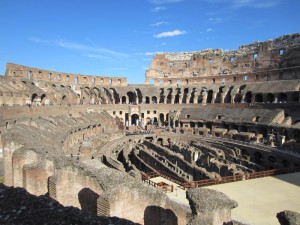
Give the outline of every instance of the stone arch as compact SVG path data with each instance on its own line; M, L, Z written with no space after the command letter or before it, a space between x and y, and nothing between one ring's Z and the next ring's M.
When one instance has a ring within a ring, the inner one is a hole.
M285 168L289 168L290 166L290 162L287 160L282 160L282 166Z
M150 104L150 98L151 97L147 96L145 98L145 104Z
M278 102L287 102L287 95L284 93L279 93L277 99L278 97Z
M290 96L290 100L294 102L299 102L299 93L297 92L292 92Z
M136 102L139 104L141 104L143 101L143 97L142 93L140 89L136 89L136 93L138 101Z
M44 105L48 105L48 100L46 94L42 94L41 97L41 104Z
M68 99L67 95L63 95L61 100L61 104L64 105L66 105L68 103Z
M122 104L126 104L126 96L122 96L122 101L121 99L122 103Z
M252 92L246 92L245 97L245 102L247 103L251 103L252 101Z
M33 93L31 97L31 102L33 102L31 103L36 102L36 101L38 97L39 96L35 93Z
M13 155L12 156L12 161L13 181L13 186L18 187L24 187L26 186L26 182L24 177L23 170L24 166L30 164L37 163L39 160L38 154L35 151L31 150L17 149L19 150L14 151Z
M274 95L272 93L268 93L265 98L265 102L269 103L273 103L274 101Z
M234 98L234 103L241 103L242 99L242 98L241 94L237 93Z
M213 95L213 90L209 90L207 93L207 103L212 103Z
M157 104L157 97L156 96L152 96L152 97L151 101L152 99L152 104Z
M276 158L275 157L271 155L271 156L268 157L269 162L271 163L275 163L276 162Z
M54 176L50 178L52 189L54 189L56 194L55 199L59 201L62 205L67 206L72 206L87 210L88 209L92 214L98 211L94 208L90 208L95 205L95 201L94 197L97 198L103 194L103 189L98 182L96 178L91 176L83 170L74 166L69 166L60 169ZM86 200L81 199L85 196Z
M263 102L263 98L262 94L256 94L255 97L255 103L262 103Z
M253 161L257 164L263 164L263 157L261 153L257 151L253 154L254 159L253 157Z
M247 149L241 149L241 155L246 156L250 156L250 154Z
M139 125L139 115L135 114L132 114L131 117L131 124L137 126Z
M159 121L161 125L164 125L165 121L165 117L163 113L160 113L159 116Z
M164 145L164 141L163 138L158 138L157 140L157 144L164 146L162 145Z
M97 201L100 195L89 188L85 187L78 192L78 198L81 210L87 212L95 216L97 215Z
M127 92L127 96L128 96L129 103L134 104L136 104L136 97L135 92L134 94L131 90L130 92Z

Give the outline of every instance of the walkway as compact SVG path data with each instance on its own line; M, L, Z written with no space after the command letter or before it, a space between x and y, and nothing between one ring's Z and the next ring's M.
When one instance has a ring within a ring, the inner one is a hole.
M284 210L290 210L300 212L300 172L268 177L260 178L249 180L204 187L207 188L213 189L224 193L232 199L238 202L238 207L232 210L232 219L251 225L275 225L279 223L276 217L277 213ZM170 198L177 202L188 205L188 201L185 197L185 191L181 189L178 185L160 177L150 179L155 182L163 181L163 182L174 185L174 192L167 194Z

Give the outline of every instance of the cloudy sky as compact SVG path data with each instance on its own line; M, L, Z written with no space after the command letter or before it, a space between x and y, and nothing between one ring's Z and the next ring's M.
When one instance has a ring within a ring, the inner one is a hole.
M5 74L5 63L10 62L39 68L71 73L106 76L118 76L127 77L129 83L143 83L145 78L145 71L149 66L155 52L168 52L197 51L209 48L221 48L225 50L238 49L239 46L257 41L263 41L287 34L300 32L300 0L294 0L47 0L0 0L0 74Z

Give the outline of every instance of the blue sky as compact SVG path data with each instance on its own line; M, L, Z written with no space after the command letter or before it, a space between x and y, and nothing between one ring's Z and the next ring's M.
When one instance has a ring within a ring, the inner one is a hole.
M130 84L140 84L144 82L146 70L150 65L154 52L166 52L197 51L209 48L221 48L225 50L237 49L240 45L247 44L257 41L263 41L287 34L300 32L300 0L294 0L47 0L0 0L0 74L5 74L5 64L9 62L56 71L91 75L127 77Z

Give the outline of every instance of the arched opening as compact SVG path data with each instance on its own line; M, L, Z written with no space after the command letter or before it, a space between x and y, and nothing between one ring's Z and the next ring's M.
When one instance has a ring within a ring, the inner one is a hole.
M123 96L122 99L122 104L126 104L126 96Z
M259 152L255 152L254 155L254 162L257 164L262 164L263 162L263 158L261 153Z
M169 113L167 113L166 116L165 121L165 125L168 126L169 126Z
M241 94L237 93L235 96L234 101L234 103L241 103L242 98Z
M224 99L224 103L231 103L232 94L233 86L231 86L227 92ZM240 101L238 103L242 102L241 101L241 98Z
M153 125L158 126L158 122L157 117L154 117L153 120Z
M298 92L294 92L292 93L291 94L291 101L295 102L299 102L299 93Z
M179 123L178 120L175 120L175 127L178 127Z
M282 103L287 102L287 95L284 93L280 93L278 96L278 102Z
M201 122L197 122L197 127L203 127L203 123Z
M186 101L189 100L187 98L189 90L188 88L185 88L183 94L182 102L183 104L190 103Z
M131 124L135 126L138 126L139 124L139 116L137 114L133 114L131 117Z
M285 160L282 161L282 166L285 168L289 168L290 164L289 161Z
M252 97L252 93L251 92L247 92L245 95L245 102L247 103L251 103Z
M65 95L63 95L62 100L62 104L66 104L67 102L67 96Z
M274 163L276 160L277 159L273 156L269 156L268 160L269 158L269 162Z
M32 103L37 97L37 94L35 93L33 94L32 95L31 99Z
M244 156L250 156L249 152L247 151L249 150L243 149L241 151L241 155Z
M174 104L178 104L179 102L179 97L180 97L178 93L175 97Z
M127 94L129 101L129 103L134 104L136 104L136 95L132 92L128 92Z
M41 104L44 105L45 105L46 101L47 97L46 99L46 94L43 94L41 97Z
M255 97L255 102L258 103L262 103L263 102L263 98L262 94L256 94Z
M145 98L145 104L150 104L150 99L147 95Z
M209 90L207 96L207 103L212 103L213 94L213 90Z
M167 97L167 104L171 104L171 101L172 97L173 96L169 95Z
M164 143L162 138L158 138L157 140L157 144L159 144L159 145L163 146Z
M78 195L78 199L82 210L83 211L87 212L95 216L97 215L97 200L99 196L98 194L89 188L83 188L83 189L79 191Z
M142 98L143 100L142 94L140 90L141 89L136 89L137 99L138 100L137 103L140 104L142 103Z
M158 97L154 96L152 98L152 104L157 104L157 98Z
M274 101L274 95L272 93L268 93L266 96L266 102L269 103L273 103Z
M162 113L160 113L160 117L159 115L161 125L165 125L164 122L165 124L164 114Z

